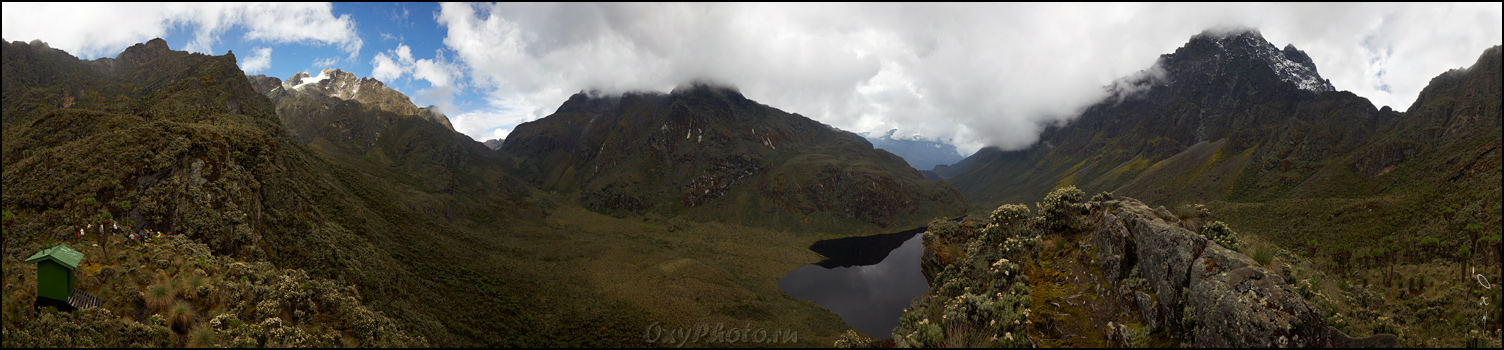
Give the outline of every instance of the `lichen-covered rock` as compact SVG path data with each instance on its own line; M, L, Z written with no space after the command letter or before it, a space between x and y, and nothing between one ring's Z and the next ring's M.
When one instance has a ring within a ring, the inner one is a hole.
M1095 228L1091 241L1096 247L1104 276L1117 285L1120 294L1133 293L1114 299L1127 303L1124 309L1138 309L1149 328L1165 327L1173 337L1204 347L1271 347L1386 346L1394 344L1383 336L1355 339L1328 328L1312 304L1303 298L1284 278L1254 262L1251 258L1222 246L1173 222L1174 216L1162 208L1151 209L1137 200L1126 198L1121 200L1088 203L1085 207L1090 211L1090 226ZM1127 288L1129 284L1138 285L1147 284L1147 290Z
M1192 277L1186 304L1197 311L1199 321L1192 335L1197 346L1224 347L1310 347L1328 345L1330 336L1321 318L1309 303L1278 275L1257 265L1247 257L1212 243L1207 248L1191 272Z
M1189 285L1187 272L1207 244L1205 238L1159 219L1146 219L1147 215L1128 215L1119 217L1132 225L1124 225L1131 227L1140 272L1152 288L1161 310L1160 314L1165 316L1167 320L1178 320L1182 318L1184 303L1181 299L1182 293ZM1184 336L1188 330L1184 329L1176 322L1164 322L1171 335ZM1135 201L1138 207L1144 207Z
M1134 292L1135 300L1141 311L1141 314L1146 324L1151 332L1158 328L1159 320L1159 316L1154 299L1149 295L1143 292Z
M1030 220L1029 231L1001 230L998 210L987 227L969 220L956 224L934 222L925 234L922 268L932 287L929 296L944 295L947 300L972 301L965 272L985 269L972 260L985 260L999 253L1012 258L997 261L1013 268L1036 263L1022 260L1053 256L1060 257L1035 266L1036 276L1045 281L1035 305L1054 316L1087 317L1066 322L1045 318L1030 321L1029 326L1054 339L1077 339L1081 342L1059 344L1143 346L1148 337L1201 347L1383 347L1395 345L1393 334L1355 339L1327 326L1327 319L1284 278L1244 255L1180 224L1177 218L1162 207L1152 208L1132 198L1110 199L1079 204L1049 220ZM942 341L920 336L928 326L915 317L903 332L896 332L894 337L905 337L898 345L935 345L966 341L973 336L946 330ZM1015 238L1028 237L1039 243L1039 234L1049 234L1055 250L1045 253L1032 244L1010 245ZM947 312L962 316L984 308L960 304L966 312L953 311L948 303ZM1000 297L1018 292L993 290L987 293ZM957 320L961 316L943 316L941 320ZM1005 242L995 242L995 237L1011 237ZM1075 299L1094 292L1095 298ZM1083 313L1061 313L1066 308ZM1037 236L1016 236L1023 231ZM968 317L967 325L978 321ZM1083 303L1084 299L1101 303Z
M1102 215L1100 221L1092 235L1093 242L1099 249L1099 264L1105 278L1113 280L1120 280L1129 277L1128 274L1134 263L1135 249L1129 229L1123 225L1123 221L1114 215Z

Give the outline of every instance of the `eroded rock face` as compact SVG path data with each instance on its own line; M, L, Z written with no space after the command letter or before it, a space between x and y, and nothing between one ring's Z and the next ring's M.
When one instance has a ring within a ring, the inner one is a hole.
M1099 248L1100 264L1105 277L1120 285L1130 278L1143 278L1148 290L1135 290L1132 298L1119 298L1114 300L1133 300L1129 308L1138 309L1146 320L1154 320L1155 326L1166 327L1172 336L1190 341L1197 346L1212 347L1323 347L1336 345L1333 340L1341 340L1344 345L1383 346L1391 344L1379 340L1357 341L1328 328L1314 307L1300 296L1287 281L1272 271L1259 265L1247 256L1225 248L1196 233L1182 228L1167 210L1152 209L1132 198L1117 201L1095 202L1088 205L1090 226L1095 228L1090 241Z
M1311 305L1307 302L1281 277L1269 270L1259 266L1246 256L1211 243L1192 269L1186 304L1199 315L1192 335L1197 345L1217 347L1309 347L1329 345L1329 335L1323 322Z

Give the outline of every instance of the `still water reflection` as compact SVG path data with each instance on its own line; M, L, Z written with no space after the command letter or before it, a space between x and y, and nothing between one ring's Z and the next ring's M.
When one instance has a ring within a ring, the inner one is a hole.
M779 287L785 294L795 298L812 301L840 316L847 325L871 337L884 339L890 338L892 329L896 327L904 309L909 306L911 300L928 290L928 285L921 272L920 267L923 228L897 233L817 242L810 249L830 258L820 264L801 267L779 280Z

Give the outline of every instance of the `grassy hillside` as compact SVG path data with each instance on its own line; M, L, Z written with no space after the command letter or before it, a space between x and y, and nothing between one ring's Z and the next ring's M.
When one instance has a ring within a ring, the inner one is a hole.
M394 114L347 101L320 99L299 101L309 120L344 121L344 128L306 130L284 123L278 104L255 92L231 56L207 56L169 50L161 39L135 46L113 59L82 61L40 44L4 43L4 232L6 345L146 346L227 345L643 346L648 327L747 326L797 333L796 344L827 344L844 327L838 318L813 304L788 298L776 290L776 278L818 258L804 249L814 238L733 225L701 224L649 215L628 221L580 209L577 200L527 189L509 173L517 163L429 119ZM29 314L34 270L14 261L67 238L80 227L101 222L165 232L172 238L158 246L123 248L121 234L93 232L75 247L88 252L86 279L103 281L80 288L107 299L104 309L68 314ZM299 291L245 297L248 307L211 291L205 296L182 286L195 280L224 290L285 290L290 277ZM364 331L370 324L348 324L348 310L369 310L371 319L391 319L385 334ZM94 335L71 344L52 328L70 329ZM160 289L174 302L165 310L145 296ZM251 272L236 272L239 265L256 266ZM170 322L174 315L190 315L187 321Z

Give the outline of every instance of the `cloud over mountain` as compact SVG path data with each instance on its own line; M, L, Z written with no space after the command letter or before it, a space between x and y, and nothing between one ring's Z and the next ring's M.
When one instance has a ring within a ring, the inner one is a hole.
M473 82L490 96L489 118L479 123L482 110L470 114L481 134L548 114L572 93L588 89L615 92L634 90L666 91L697 78L736 86L750 98L851 131L880 133L897 128L898 134L953 141L965 153L987 144L1016 149L1034 142L1042 124L1068 119L1083 106L1108 95L1104 86L1130 87L1114 80L1150 69L1155 59L1206 28L1232 26L1259 28L1277 47L1291 44L1306 52L1338 90L1349 90L1380 104L1405 109L1430 77L1444 70L1467 65L1466 58L1501 40L1498 26L1477 30L1478 23L1498 23L1501 11L1494 5L1444 4L755 4L444 4L436 17L449 30L444 42L467 67Z
M272 48L268 47L258 47L253 50L253 54L245 58L241 63L241 67L244 72L248 74L253 74L266 69L271 66L271 56Z

